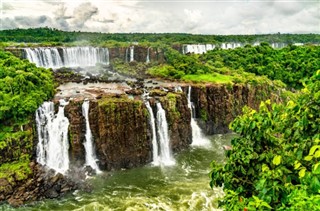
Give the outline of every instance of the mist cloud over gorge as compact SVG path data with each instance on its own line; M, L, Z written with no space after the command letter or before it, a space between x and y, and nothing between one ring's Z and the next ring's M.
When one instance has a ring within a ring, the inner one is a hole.
M40 0L27 2L19 0L13 1L5 1L2 5L1 29L18 28L43 27L46 26L65 30L74 31L127 32L177 32L194 33L217 34L229 34L284 33L320 33L320 4L318 0L312 1L279 1L275 0L262 1L252 1L248 0L238 1L206 1L202 2L190 1L154 1L150 0L128 1L123 0L111 1L96 0L86 1L52 1Z

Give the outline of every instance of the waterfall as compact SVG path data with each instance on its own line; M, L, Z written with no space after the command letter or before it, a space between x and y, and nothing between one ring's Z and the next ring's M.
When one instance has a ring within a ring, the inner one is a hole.
M147 101L146 100L145 104L149 113L149 122L152 132L152 138L153 156L153 164L155 165L159 165L160 161L159 162L158 148L157 137L156 133L156 129L155 120L152 108L151 107L149 102Z
M125 53L125 60L126 64L128 61L129 53L128 55L129 51L127 47Z
M272 48L279 49L277 48L282 48L286 47L286 44L284 43L272 43L270 44Z
M129 59L130 62L134 61L134 46L131 46L130 49L130 61Z
M146 63L150 63L150 46L147 50L147 52Z
M182 48L182 53L185 54L189 53L200 54L206 53L207 51L212 50L215 48L215 45L211 44L193 44L191 45L184 45Z
M174 89L175 92L183 92L182 88L180 87L182 86L175 86Z
M29 48L25 48L26 56L26 57L29 61L34 63L39 67L43 67L58 68L63 66L62 58L61 57L59 53L57 48L47 48L42 47L38 48L34 48L34 49Z
M93 142L92 134L91 132L89 120L89 101L87 100L85 100L82 105L82 113L85 118L86 124L86 132L85 137L86 139L84 143L85 151L86 152L85 157L86 161L85 165L88 165L98 173L100 172L100 170L96 162L97 160L94 149Z
M165 110L162 107L160 102L159 102L156 104L157 108L157 123L159 142L160 148L159 159L161 164L166 165L174 165L175 163L175 161L171 154L170 145L170 141L168 133L168 126L166 118Z
M54 47L25 48L24 49L26 53L26 57L29 61L34 63L40 67L50 68L73 67L84 66L82 67L94 66L98 63L109 65L109 52L107 48L99 48L87 46L88 47L62 47L58 48Z
M189 86L188 89L188 97L187 95L188 101L188 106L191 112L191 119L192 137L192 146L199 146L208 147L211 145L210 140L206 139L202 133L201 129L196 121L195 116L195 109L193 104L191 101L191 86Z
M64 174L69 168L69 158L68 149L69 151L68 134L69 120L64 115L64 107L68 104L65 100L60 100L60 104L58 112L55 116L54 113L54 106L53 102L44 102L43 105L38 108L36 112L36 119L38 136L37 155L37 160L40 164L45 165L52 169L56 171Z

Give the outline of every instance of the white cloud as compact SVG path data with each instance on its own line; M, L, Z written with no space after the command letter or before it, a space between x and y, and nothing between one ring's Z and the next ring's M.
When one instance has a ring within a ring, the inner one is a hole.
M14 0L16 1L3 0L1 11L1 25L2 29L21 27L32 27L47 26L67 30L99 31L104 32L177 32L194 33L217 34L239 34L272 33L280 32L285 33L320 33L320 4L318 0L312 1L279 1L275 0L257 1L207 1L203 2L189 1L162 1L142 0L138 1L122 0L81 0L77 1L73 0L48 1L44 0L30 1Z

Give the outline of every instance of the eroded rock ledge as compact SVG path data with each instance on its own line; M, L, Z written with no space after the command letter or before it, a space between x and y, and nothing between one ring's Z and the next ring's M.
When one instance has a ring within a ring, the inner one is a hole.
M87 87L77 90L70 88L72 95L65 94L64 90L59 91L54 100L58 107L58 99L67 98L70 102L65 108L65 115L70 120L69 131L69 141L70 145L69 154L72 169L82 169L85 162L85 155L83 143L85 139L85 120L82 114L82 103L85 98L90 99L89 117L93 138L99 165L102 170L109 171L124 168L131 168L147 164L152 161L152 153L151 132L148 111L141 96L146 91L139 87L134 89L122 84L107 84L105 88L99 89L89 83ZM191 101L195 103L198 121L206 134L224 133L229 132L228 125L240 113L243 106L248 105L256 109L261 101L275 96L270 88L266 86L238 85L218 85L208 84L206 85L192 85ZM84 173L76 173L78 179L74 175L69 177L46 170L41 166L32 161L30 165L32 172L25 180L10 181L4 178L0 179L0 201L6 201L12 205L17 206L30 201L60 197L74 189L86 187L82 182ZM156 113L156 102L161 102L162 106L166 111L166 116L168 123L171 148L174 152L178 152L188 147L192 141L192 133L190 123L191 115L187 100L188 84L177 84L169 82L160 84L154 83L156 87L148 87L149 95L153 97L148 100ZM24 128L34 134L27 138L32 140L31 145L26 152L30 154L32 160L35 160L37 140L36 125ZM2 158L13 153L14 146L8 146L0 150ZM178 85L182 86L183 92L174 92L174 87ZM75 83L77 87L82 83ZM7 158L4 162L9 162Z
M13 180L7 180L3 178L0 179L0 201L7 201L11 205L16 207L26 203L47 198L57 198L61 197L72 190L78 189L80 188L89 190L88 187L85 187L85 183L83 183L83 178L76 178L78 179L68 177L61 174L56 174L53 170L49 170L38 164L31 162L30 164L31 172L25 180L19 180L15 177L13 177ZM72 174L75 175L82 175L80 174Z

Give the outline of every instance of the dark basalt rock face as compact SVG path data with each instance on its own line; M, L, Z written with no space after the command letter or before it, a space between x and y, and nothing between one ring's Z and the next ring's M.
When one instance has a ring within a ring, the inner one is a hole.
M96 147L97 154L100 164L101 169L106 170L125 168L130 168L146 164L150 159L151 146L149 141L148 132L148 121L145 108L142 101L112 97L110 98L104 98L96 102L91 102L90 105L91 106L89 114L90 124Z
M124 168L131 168L147 164L152 161L152 136L149 121L149 114L144 102L140 97L143 92L139 89L129 92L130 99L126 94L102 95L95 99L90 99L89 118L95 148L100 168L107 171ZM14 206L18 206L24 203L45 198L53 198L60 197L71 190L83 187L85 183L74 181L83 181L84 170L85 156L84 145L86 128L82 110L83 97L78 99L71 99L65 107L65 114L69 121L69 140L70 146L69 155L72 168L67 176L48 171L34 162L30 164L32 172L27 179L11 182L5 179L0 179L0 201L7 201ZM242 106L247 105L257 109L261 101L272 97L272 93L268 87L261 86L237 85L230 86L229 85L192 85L191 101L195 104L197 120L206 134L224 133L229 132L228 125L237 115L241 114ZM156 116L156 103L160 102L165 110L169 129L170 143L173 152L178 152L188 147L192 140L192 132L190 124L191 114L188 106L186 92L165 91L161 89L148 90L152 98L148 100ZM31 145L24 149L23 145L19 146L23 153L29 153L34 160L37 146L35 126L30 126L29 130L33 131L29 137ZM13 161L10 156L14 152L9 150L4 156L0 157L0 163ZM92 170L88 169L90 175Z
M70 101L68 105L65 106L65 115L69 120L69 144L70 142L69 154L71 165L79 166L79 167L84 165L85 161L85 151L83 143L85 140L85 135L86 131L85 126L85 121L84 117L82 113L82 105L83 101Z
M192 142L192 132L190 123L191 121L191 113L188 107L187 96L183 93L169 93L164 97L160 97L159 100L161 103L163 108L166 112L166 116L168 124L169 135L170 139L171 148L174 152L178 152L188 147ZM153 108L156 107L154 98L150 103Z
M230 132L228 126L236 117L242 113L242 108L246 105L254 109L258 109L261 101L269 99L270 97L273 98L272 91L266 86L262 86L258 85L254 86L250 85L240 85L236 84L232 86L220 85L194 86L192 88L192 93L191 97L196 107L196 117L200 120L199 122L205 133L211 135L211 134L224 133Z
M54 171L50 170L49 171L42 166L34 162L30 162L30 167L32 171L28 178L22 181L14 180L16 181L9 181L4 178L0 179L0 201L6 200L9 204L15 207L30 202L47 198L57 198L62 196L71 191L79 188L86 189L84 184L85 183L81 184L83 180L79 180L73 177L72 179L61 174L56 174ZM76 175L81 175L79 174L73 174Z
M140 98L134 100L119 96L110 96L97 100L90 101L89 116L90 126L92 133L100 168L104 170L109 170L134 167L144 165L151 162L152 154L151 131L148 116L149 115L144 103ZM176 152L186 148L191 142L190 111L187 106L187 100L185 94L169 94L158 99L162 102L165 111L167 109L167 117L172 150ZM70 102L65 109L65 113L69 120L70 124L69 128L71 147L70 151L72 163L76 163L81 166L84 162L84 151L83 144L85 131L84 118L82 118L81 107L82 100L77 102ZM151 105L155 108L155 99L151 99Z
M163 49L159 48L151 47L147 47L136 45L134 45L134 61L139 62L146 62L148 52L149 50L149 58L150 62L152 62L156 61L161 63L165 61ZM110 47L112 48L108 48L109 54L109 59L111 63L114 59L118 59L122 61L126 61L129 62L130 60L130 47ZM5 50L10 52L16 56L20 58L26 58L25 51L21 48L6 48ZM62 54L62 49L61 47L57 47L57 48L60 53L61 56Z

